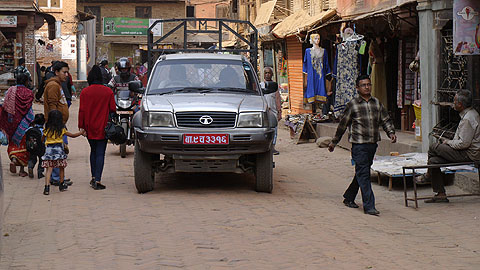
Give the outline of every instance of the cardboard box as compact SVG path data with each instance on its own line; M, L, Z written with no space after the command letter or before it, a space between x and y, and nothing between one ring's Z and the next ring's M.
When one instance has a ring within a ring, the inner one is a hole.
M417 119L416 121L415 119L415 139L418 141L422 141L422 135L421 124L421 120Z

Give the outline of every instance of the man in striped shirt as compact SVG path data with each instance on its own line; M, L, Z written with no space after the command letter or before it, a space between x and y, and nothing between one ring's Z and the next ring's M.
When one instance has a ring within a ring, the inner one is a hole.
M372 215L379 215L379 211L375 209L375 200L370 181L370 170L377 147L377 143L380 139L379 127L382 127L394 144L397 139L393 124L385 107L381 104L377 98L371 96L371 83L370 78L366 75L360 75L356 81L356 88L359 96L350 101L346 106L337 128L336 133L329 146L329 151L333 152L336 145L339 142L347 128L349 129L349 140L352 144L351 152L353 160L355 164L355 177L344 194L344 199L343 203L348 207L353 208L358 208L358 206L354 201L359 189L361 190L364 213Z

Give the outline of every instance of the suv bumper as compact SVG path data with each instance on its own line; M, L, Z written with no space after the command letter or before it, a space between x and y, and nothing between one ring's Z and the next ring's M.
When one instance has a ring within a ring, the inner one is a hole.
M151 128L141 129L136 126L135 131L136 140L142 151L155 154L174 155L174 154L183 155L206 156L228 155L237 154L253 154L267 152L271 147L274 135L274 129L264 128L246 128L231 130L223 130L219 129L211 130L195 130L193 133L192 129L187 130L183 130L172 128L167 129L163 128ZM229 134L229 144L223 145L189 144L183 144L183 134Z

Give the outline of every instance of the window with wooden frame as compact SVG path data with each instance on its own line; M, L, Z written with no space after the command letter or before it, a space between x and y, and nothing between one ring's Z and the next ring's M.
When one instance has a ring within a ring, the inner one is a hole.
M307 12L307 13L311 15L312 14L311 9L312 5L311 7L311 0L303 0L302 6L303 10Z
M330 1L328 0L322 0L322 10L328 10L330 7Z
M195 6L186 6L186 17L195 17Z
M152 18L152 7L150 6L136 6L135 9L135 17L138 18Z
M62 6L61 0L38 0L38 5L39 7L48 8L61 8Z

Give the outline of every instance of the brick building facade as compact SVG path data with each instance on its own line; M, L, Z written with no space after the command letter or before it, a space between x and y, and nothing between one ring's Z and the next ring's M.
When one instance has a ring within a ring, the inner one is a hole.
M41 66L49 67L52 61L59 60L67 62L69 64L70 72L75 80L77 77L77 29L79 21L77 14L77 0L39 0L38 3L39 7L42 11L54 16L58 26L61 29L57 29L57 37L53 40L48 40L48 29L46 25L35 32L37 60ZM65 53L65 47L62 54L62 47L71 46L68 42L73 43L75 47L71 47L69 54Z
M166 1L159 1L155 0L151 1L140 0L135 2L119 0L106 1L100 0L79 0L77 8L78 10L97 16L96 33L96 57L97 63L103 59L107 59L111 63L117 60L121 57L129 57L134 64L138 62L142 63L146 62L146 55L147 35L142 35L105 36L103 30L103 18L130 18L153 19L160 19L181 18L185 17L185 2L176 0ZM178 32L165 40L163 46L177 46L182 43L181 32ZM163 33L166 33L177 24L167 24L163 26Z

